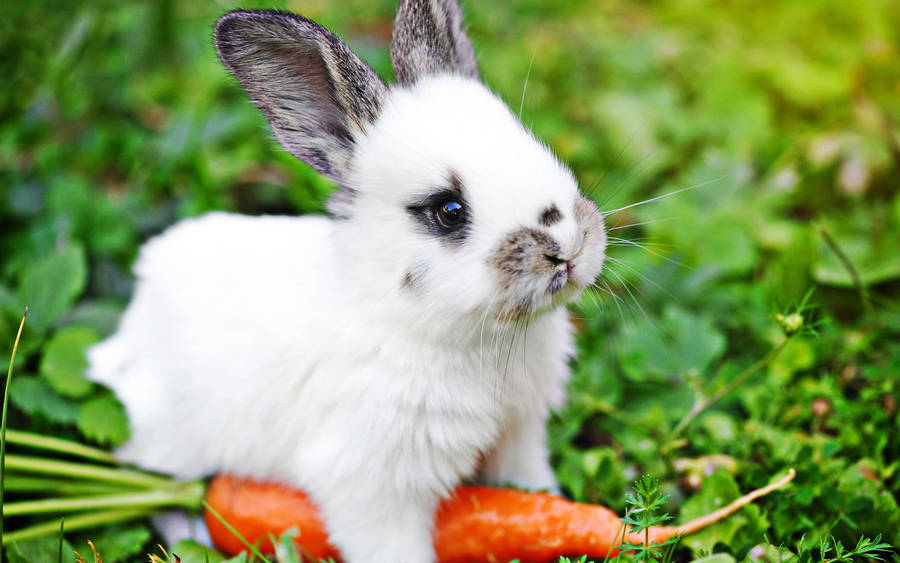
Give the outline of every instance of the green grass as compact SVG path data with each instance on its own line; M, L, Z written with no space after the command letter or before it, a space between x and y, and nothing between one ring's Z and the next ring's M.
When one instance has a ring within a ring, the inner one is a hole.
M464 3L468 22L486 81L567 164L606 211L692 186L697 188L610 214L611 258L602 289L588 294L572 311L580 330L568 405L550 421L550 448L561 487L576 500L601 503L625 515L633 477L650 473L668 500L661 510L682 523L796 468L794 483L702 533L682 539L673 560L695 557L813 561L862 559L871 543L900 544L900 419L900 69L900 0L746 2L514 0ZM128 437L125 413L108 391L83 379L83 349L111 332L132 288L128 271L141 242L180 218L216 209L255 213L320 213L331 185L275 145L257 111L217 62L209 39L212 21L229 7L284 7L305 13L336 30L385 78L392 77L387 47L394 0L198 2L177 0L132 3L43 0L11 3L0 22L0 74L8 86L0 90L0 371L6 371L22 310L31 307L9 391L9 428L108 449ZM78 530L74 514L66 517L65 547L90 555L89 537L108 563L133 560L155 550L152 535L141 521ZM41 477L9 468L5 501L11 505L33 499ZM56 560L60 542L48 542L8 544L8 561ZM48 524L35 515L4 518L4 532ZM10 431L9 458L28 457L35 445L16 441ZM55 452L59 459L74 461L79 451ZM84 464L104 468L102 456Z

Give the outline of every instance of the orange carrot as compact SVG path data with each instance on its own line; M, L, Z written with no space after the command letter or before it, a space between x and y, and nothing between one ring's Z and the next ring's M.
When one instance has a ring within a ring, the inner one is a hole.
M563 555L586 555L597 558L614 555L622 533L621 522L615 513L605 507L573 502L554 495L488 487L459 487L450 498L443 500L437 515L434 542L438 560L442 563L461 563L481 561L500 562L519 558L523 563L552 561ZM272 553L273 547L268 539L270 534L277 537L292 526L300 531L295 539L305 556L314 558L339 558L339 550L330 544L316 506L303 492L279 485L258 483L225 475L214 478L207 494L207 502L249 542L259 545L263 553ZM757 490L708 515L679 526L652 527L649 534L651 542L660 542L677 535L687 535L726 517L757 498L786 485L796 475L792 468L786 477L768 486ZM228 554L235 555L245 547L219 520L207 511L206 520L214 543ZM642 543L645 535L627 533L625 539L631 543Z
M299 532L295 539L302 548L302 554L314 560L340 557L338 550L329 543L327 532L320 518L318 508L304 492L283 485L262 483L226 475L219 475L213 479L206 493L206 502L242 535L249 542L260 546L262 553L273 553L273 547L268 539L269 533L277 537L294 526ZM215 546L231 556L247 549L244 544L213 515L207 509L205 520Z

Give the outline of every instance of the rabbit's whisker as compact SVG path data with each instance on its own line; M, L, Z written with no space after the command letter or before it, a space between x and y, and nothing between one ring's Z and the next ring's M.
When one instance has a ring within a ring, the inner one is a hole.
M645 245L643 245L635 241L624 239L609 239L616 241L609 246L628 246L640 248L650 254L666 261L676 266L690 270L694 270L690 266L659 253ZM621 263L622 261L609 256L607 256L607 259ZM657 246L663 246L673 248L673 245L662 245L657 243L653 243Z
M601 208L609 203L613 199L627 186L637 177L645 171L654 160L659 151L654 151L645 155L637 162L617 181L615 185L597 204Z
M641 201L611 210L603 212L604 216L607 216L628 209L667 198L680 193L695 189L723 180L727 176L725 175L719 177L670 192Z
M593 181L585 192L585 193L589 198L593 199L594 193L597 188L602 185L610 170L615 167L624 153L631 144L641 128L637 128L619 150L612 162L604 171L597 180ZM604 204L609 198L608 196L604 201Z
M671 292L654 281L626 262L613 257L607 257L611 262L620 266L637 275L646 282L673 300L677 300ZM673 264L680 265L679 263L672 261Z
M603 291L613 298L613 302L616 307L623 322L624 323L628 323L621 304L625 302L621 297L614 292L606 280L598 279L597 281L603 285L603 288L595 284L590 287L595 291L594 295L595 301L598 296L597 291ZM600 306L598 301L598 306Z
M618 281L629 295L637 308L649 324L655 328L658 328L644 309L640 304L640 303L625 281L618 273L611 269L607 269Z
M518 113L518 117L521 121L523 111L525 98L527 90L530 75L536 54L542 38L543 28L540 28L538 32L538 37L534 48L531 57L523 86Z
M657 242L653 237L641 237L629 239L618 237L608 237L608 246L632 246L638 243L645 243L646 245L661 248L675 248L675 245Z
M623 225L619 225L612 227L606 228L607 232L610 232L624 229L634 227L671 221L675 218L666 218L660 219L631 223Z

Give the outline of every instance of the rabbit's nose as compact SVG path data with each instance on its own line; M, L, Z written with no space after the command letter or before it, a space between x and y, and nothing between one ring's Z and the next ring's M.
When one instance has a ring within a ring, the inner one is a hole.
M567 261L554 253L545 253L544 256L552 265L557 266L561 265Z
M570 259L564 258L557 254L548 252L543 255L553 267L561 271L564 269L567 274L570 278L574 269L574 264Z

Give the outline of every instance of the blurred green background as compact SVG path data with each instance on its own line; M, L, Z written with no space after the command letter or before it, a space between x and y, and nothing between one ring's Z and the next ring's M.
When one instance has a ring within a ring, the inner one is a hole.
M463 3L485 81L557 152L606 211L690 186L695 189L611 215L611 263L601 288L572 310L582 332L568 406L551 421L551 446L561 485L572 497L624 509L624 493L633 477L648 471L661 479L672 514L688 518L793 466L800 472L794 487L683 543L693 555L718 551L742 560L753 549L818 558L819 540L832 534L846 543L879 533L898 543L900 333L900 0L715 2L710 0L511 1ZM337 31L385 80L393 77L387 50L395 2L383 0L86 2L45 0L7 3L0 27L0 357L4 371L23 306L32 307L12 390L11 426L113 446L127 437L127 425L114 397L82 379L82 349L111 331L131 289L130 265L141 242L181 218L216 209L255 213L320 213L332 185L276 145L262 117L216 59L210 36L214 20L231 7L285 8L304 14ZM812 288L804 326L777 357L675 434L673 430L699 398L710 396L786 339L776 314L789 314ZM99 531L132 548L106 552L107 562L134 557L151 535L141 527Z

